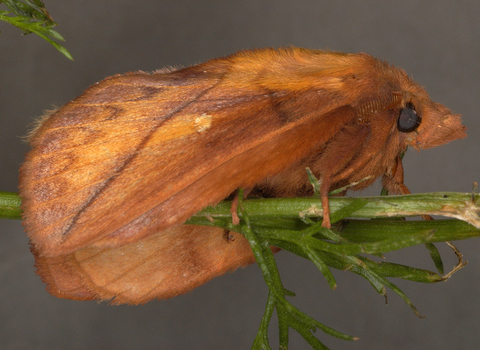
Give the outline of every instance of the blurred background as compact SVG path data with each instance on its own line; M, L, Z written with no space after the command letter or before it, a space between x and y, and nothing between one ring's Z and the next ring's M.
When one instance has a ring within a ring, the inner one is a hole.
M294 46L353 52L366 52L403 68L428 90L433 99L462 114L469 138L423 152L408 151L405 158L405 183L413 193L432 191L471 191L473 181L480 181L480 164L477 153L480 147L478 110L480 93L480 1L440 1L431 2L379 0L353 1L269 1L253 0L231 1L155 0L110 2L101 0L69 1L47 0L46 5L75 60L71 62L35 34L22 37L20 30L0 22L0 191L17 191L18 169L29 147L22 140L34 119L53 106L60 106L82 93L87 87L109 75L138 70L151 71L166 66L189 65L248 48ZM251 266L216 279L186 295L169 300L151 302L143 306L111 306L106 303L68 301L50 296L34 270L27 240L20 221L0 220L0 348L8 349L250 349L262 317L268 290L258 267ZM366 281L349 273L334 271L338 286L333 292L313 265L286 252L276 254L284 286L298 293L293 304L320 321L343 332L360 337L358 342L346 342L316 332L321 340L333 349L477 349L480 329L480 276L479 240L456 242L469 264L446 283L425 285L402 281L393 281L403 289L426 318L420 320L400 298L390 291L387 305ZM388 260L434 270L433 264L422 246L387 255ZM456 263L454 255L443 245L439 245L447 270ZM292 330L291 349L308 349L308 345ZM379 186L361 193L366 196L378 194ZM276 329L272 327L271 345L276 345Z

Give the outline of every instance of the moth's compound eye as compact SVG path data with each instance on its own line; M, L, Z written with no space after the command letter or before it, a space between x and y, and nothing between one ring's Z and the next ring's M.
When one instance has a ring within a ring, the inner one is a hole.
M413 104L409 104L401 110L398 118L397 125L399 131L404 132L411 132L417 129L421 122L421 117L417 113L414 108Z

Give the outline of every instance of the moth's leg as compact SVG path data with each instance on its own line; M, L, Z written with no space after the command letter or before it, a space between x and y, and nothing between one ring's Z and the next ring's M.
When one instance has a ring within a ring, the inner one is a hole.
M238 193L237 191L232 202L230 211L232 216L232 222L234 225L238 225L240 223L240 219L237 212L239 199ZM246 198L251 191L252 191L253 187L249 187L251 188L244 188L243 194L243 198Z
M223 232L223 237L227 243L231 243L231 242L235 241L235 239L233 235L230 230L224 229Z
M398 155L393 165L387 172L383 177L383 186L388 190L389 194L411 194L410 190L404 185L404 173L402 161Z
M331 183L331 177L322 176L321 180L320 193L323 211L323 218L322 227L331 228L330 216L329 203L328 195L330 191Z
M383 178L383 185L387 189L389 193L398 194L411 194L411 192L404 183L404 173L402 160L397 156L396 162L392 168L389 172L389 174L385 174ZM432 216L426 215L422 215L422 218L426 220L433 220Z

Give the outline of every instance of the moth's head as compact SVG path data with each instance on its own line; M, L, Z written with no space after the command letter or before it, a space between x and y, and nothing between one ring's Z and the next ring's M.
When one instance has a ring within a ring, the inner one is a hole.
M418 150L442 145L457 139L466 137L465 127L461 122L460 115L452 113L448 108L431 100L424 88L413 81L402 69L394 67L385 62L375 59L368 55L360 54L346 57L353 60L352 68L356 73L345 74L342 82L346 84L350 83L352 87L346 91L357 91L357 95L352 94L353 104L358 120L365 122L372 120L374 115L378 113L388 112L388 117L383 120L391 132L398 132L401 146L408 146ZM382 119L376 118L376 124L381 123Z
M404 96L397 120L397 129L404 138L405 144L417 150L429 148L445 144L457 139L466 137L466 127L462 124L460 115L452 113L448 108L431 100L425 90L417 84L411 82L406 90L404 90Z

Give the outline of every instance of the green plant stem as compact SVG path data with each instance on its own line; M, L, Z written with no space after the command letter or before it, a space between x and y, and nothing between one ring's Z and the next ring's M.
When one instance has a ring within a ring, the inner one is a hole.
M0 192L0 218L9 219L21 219L21 210L20 206L21 204L21 200L17 193L13 192Z
M415 194L399 196L364 197L360 200L367 202L347 216L354 218L365 218L398 217L428 215L440 215L457 218L480 228L480 207L472 198L472 194L449 192L441 192L439 193ZM251 199L243 202L244 209L248 211L251 222L261 221L260 225L268 227L271 221L278 222L284 219L286 225L292 225L291 218L298 218L300 213L303 217L314 218L322 217L322 210L320 198L299 198ZM188 223L194 224L216 226L208 222L211 218L220 220L229 221L231 217L230 209L232 204L227 201L216 206L206 208L191 218ZM0 218L21 219L20 201L15 193L9 192L0 192ZM332 215L359 200L359 198L343 198L333 197L329 199ZM9 214L5 216L1 212L6 212ZM298 227L298 221L293 224ZM283 228L293 228L284 225Z

